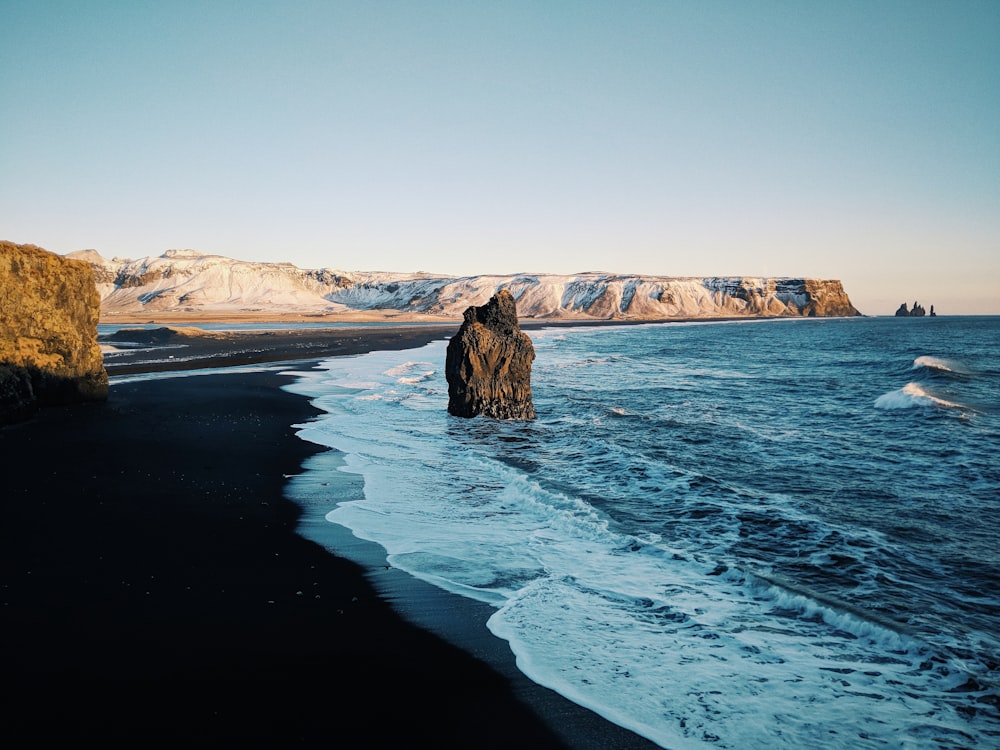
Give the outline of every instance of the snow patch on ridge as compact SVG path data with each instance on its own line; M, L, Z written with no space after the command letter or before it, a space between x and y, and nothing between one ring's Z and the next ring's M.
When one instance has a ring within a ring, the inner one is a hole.
M349 272L327 268L305 270L288 263L247 262L190 250L170 250L158 257L107 260L91 249L69 255L92 265L103 307L106 312L224 312L249 311L318 314L358 311L387 311L459 318L469 305L483 305L500 290L508 289L516 299L521 318L604 319L664 319L678 317L779 316L852 316L858 314L838 280L743 277L668 277L586 272L572 275L538 274L489 275L460 277L422 273Z

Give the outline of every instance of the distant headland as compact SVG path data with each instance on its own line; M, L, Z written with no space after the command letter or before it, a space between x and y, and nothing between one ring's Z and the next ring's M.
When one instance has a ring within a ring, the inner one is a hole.
M266 316L304 316L313 321L459 321L467 307L482 305L501 290L507 290L516 298L519 317L544 321L648 321L698 318L849 317L860 316L838 279L730 276L708 277L675 277L597 272L566 274L487 274L463 277L424 273L342 271L331 268L301 269L289 263L248 262L191 250L171 250L158 257L107 260L94 250L73 252L66 256L91 265L101 297L101 318L108 322L178 321L197 316L240 316L248 319Z

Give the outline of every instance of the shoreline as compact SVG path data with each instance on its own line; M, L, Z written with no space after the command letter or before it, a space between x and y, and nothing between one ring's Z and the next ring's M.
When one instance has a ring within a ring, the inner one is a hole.
M106 347L119 343L128 346L105 354L105 366L109 376L166 371L173 371L324 359L331 356L362 354L377 350L417 348L432 341L451 337L458 329L460 321L445 323L418 319L390 322L380 325L363 324L353 327L330 321L331 327L246 330L210 330L198 328L199 324L239 324L284 322L317 324L314 320L276 320L279 316L269 316L256 320L196 316L180 322L169 316L130 325L157 326L138 328L125 324L114 334L99 334L99 342ZM851 320L856 318L744 317L678 318L657 320L545 319L519 319L520 328L528 332L538 329L564 327L607 327L673 324L821 320L833 319ZM113 325L102 319L101 325Z
M450 326L429 325L403 327L307 329L276 331L202 331L186 332L164 327L148 330L133 329L115 334L118 339L100 335L99 341L104 346L125 343L131 345L112 353L105 353L105 368L110 376L154 372L181 371L196 369L323 359L327 357L362 354L381 349L405 349L418 347L451 334L455 329Z
M307 323L316 327L379 326L392 327L442 325L457 328L462 324L462 315L449 316L375 309L377 310L328 313L285 313L244 311L126 312L102 311L98 325L121 326L197 326L201 324L222 324L241 325L264 324L270 325ZM630 316L600 318L581 313L544 317L519 317L520 327L561 326L598 326L673 323L811 319L808 315L761 315L677 316L657 318L646 318ZM862 317L892 317L892 315L869 315L859 314L854 316L818 316L847 318Z
M307 458L306 465L321 472L305 471L291 480L297 487L294 494L303 510L298 529L301 534L339 557L343 557L361 566L378 595L390 603L394 611L408 623L432 633L484 663L506 680L516 698L526 704L568 748L575 750L655 750L659 745L531 680L518 668L509 644L489 631L485 623L494 610L490 605L446 591L386 564L386 551L376 543L357 538L348 528L327 521L324 516L333 508L321 499L325 486L336 483L355 486L345 490L347 500L357 492L363 492L363 480L355 475L339 473L332 475L342 463L341 452L331 449Z
M509 747L511 743L574 748L648 748L653 744L534 683L517 670L507 644L489 633L474 604L392 570L379 575L344 553L310 540L298 531L309 514L289 498L287 482L303 478L304 462L333 454L298 437L294 428L320 413L307 399L282 389L295 375L271 370L249 372L232 366L249 363L231 353L222 356L229 372L171 377L161 362L140 371L165 373L163 378L114 381L108 402L44 409L31 420L0 429L0 447L11 469L5 492L6 521L0 534L0 624L5 634L4 714L10 735L26 741L98 739L105 744L214 744L236 741L260 748L326 742L348 747L400 747L426 742L438 747ZM439 330L364 331L359 342L340 341L333 354L416 347L441 336ZM392 599L418 600L470 640L460 646L397 612ZM317 355L274 348L268 353L294 371L316 366ZM327 523L326 533L351 533ZM393 595L379 579L393 578Z

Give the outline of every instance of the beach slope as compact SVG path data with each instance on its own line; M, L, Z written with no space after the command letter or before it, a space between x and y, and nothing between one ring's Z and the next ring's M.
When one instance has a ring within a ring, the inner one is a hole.
M95 740L106 746L160 746L501 747L646 747L649 743L544 689L501 673L444 640L401 619L373 589L361 568L295 533L301 510L283 496L285 484L319 448L298 438L292 425L308 421L316 412L307 400L281 389L292 377L279 371L230 368L224 373L114 382L107 402L45 409L30 421L0 429L4 472L3 523L0 527L0 625L4 679L0 701L5 734L20 746Z

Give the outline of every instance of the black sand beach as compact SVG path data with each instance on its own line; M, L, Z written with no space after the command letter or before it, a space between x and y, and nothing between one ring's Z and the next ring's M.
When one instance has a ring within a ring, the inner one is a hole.
M651 744L515 674L509 654L501 671L400 618L375 592L361 568L294 533L301 510L283 496L285 483L318 448L297 438L292 427L316 414L308 401L280 389L291 377L276 372L232 372L114 384L107 403L44 410L30 421L0 429L4 517L0 533L0 630L3 636L3 693L0 700L5 745L23 747L89 740L108 746L510 747L637 748ZM441 336L441 331L408 329L365 336L337 347L343 353L414 346ZM277 343L262 360L315 357L315 351L282 349Z
M118 347L140 346L136 348L121 348L112 356L104 357L109 376L155 371L174 371L198 368L230 367L249 364L356 354L382 349L412 348L451 335L458 327L426 324L402 327L334 328L251 331L205 331L195 326L163 326L147 329L125 327L113 334L100 337L102 344Z

